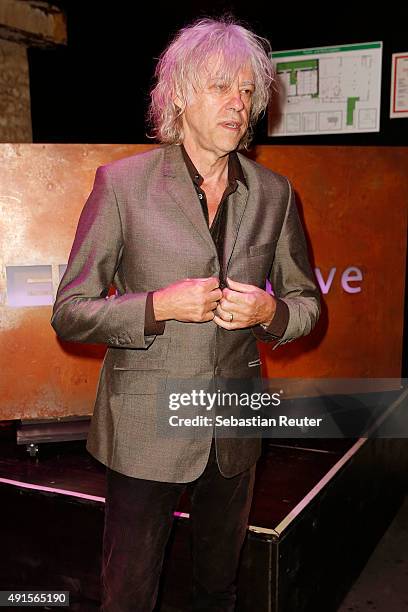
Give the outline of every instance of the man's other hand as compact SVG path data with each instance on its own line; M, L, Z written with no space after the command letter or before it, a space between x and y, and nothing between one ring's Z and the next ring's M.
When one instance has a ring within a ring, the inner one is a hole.
M270 324L274 316L276 308L276 299L271 295L265 291L255 286L235 281L228 278L228 287L222 290L222 297L218 304L214 318L214 322L221 327L228 330L240 329L254 326L261 323L266 325Z
M173 319L184 322L204 322L213 320L216 307L222 296L222 292L219 288L219 279L214 277L207 278L183 279L154 292L153 297L153 306L156 320L161 321Z

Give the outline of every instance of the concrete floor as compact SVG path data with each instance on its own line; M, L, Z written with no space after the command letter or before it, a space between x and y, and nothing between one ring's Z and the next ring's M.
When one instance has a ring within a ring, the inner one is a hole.
M401 612L408 611L408 495L398 513L373 552L360 576L338 609L338 612Z

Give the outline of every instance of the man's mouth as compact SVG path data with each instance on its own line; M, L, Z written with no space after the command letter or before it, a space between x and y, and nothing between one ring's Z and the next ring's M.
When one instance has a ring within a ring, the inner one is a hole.
M230 121L225 121L227 122L222 122L221 126L234 130L239 130L242 124L238 122Z

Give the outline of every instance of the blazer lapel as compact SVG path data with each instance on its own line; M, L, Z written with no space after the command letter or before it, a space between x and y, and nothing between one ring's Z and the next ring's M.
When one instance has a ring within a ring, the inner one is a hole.
M199 201L193 184L182 156L181 148L177 145L170 145L165 149L164 168L164 175L166 188L169 194L177 203L184 214L189 220L214 253L217 253L216 248L210 233Z
M165 179L166 189L173 200L177 202L182 211L211 249L217 256L217 251L204 216L193 184L184 161L180 147L176 145L170 145L165 149L164 168L163 172ZM245 186L239 180L237 189L229 198L224 242L223 269L227 270L236 242L246 207L249 193Z
M239 231L246 207L249 193L247 188L238 180L238 186L235 192L229 196L228 209L224 242L224 256L223 269L228 273L228 266L237 240Z

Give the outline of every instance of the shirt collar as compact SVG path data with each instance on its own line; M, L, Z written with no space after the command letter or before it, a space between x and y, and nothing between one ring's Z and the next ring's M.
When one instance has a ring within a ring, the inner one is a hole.
M228 186L234 188L236 185L236 181L240 181L247 189L247 183L236 151L232 151L228 157ZM203 178L198 172L182 143L181 145L181 149L186 166L190 176L195 185L200 186L203 182Z

